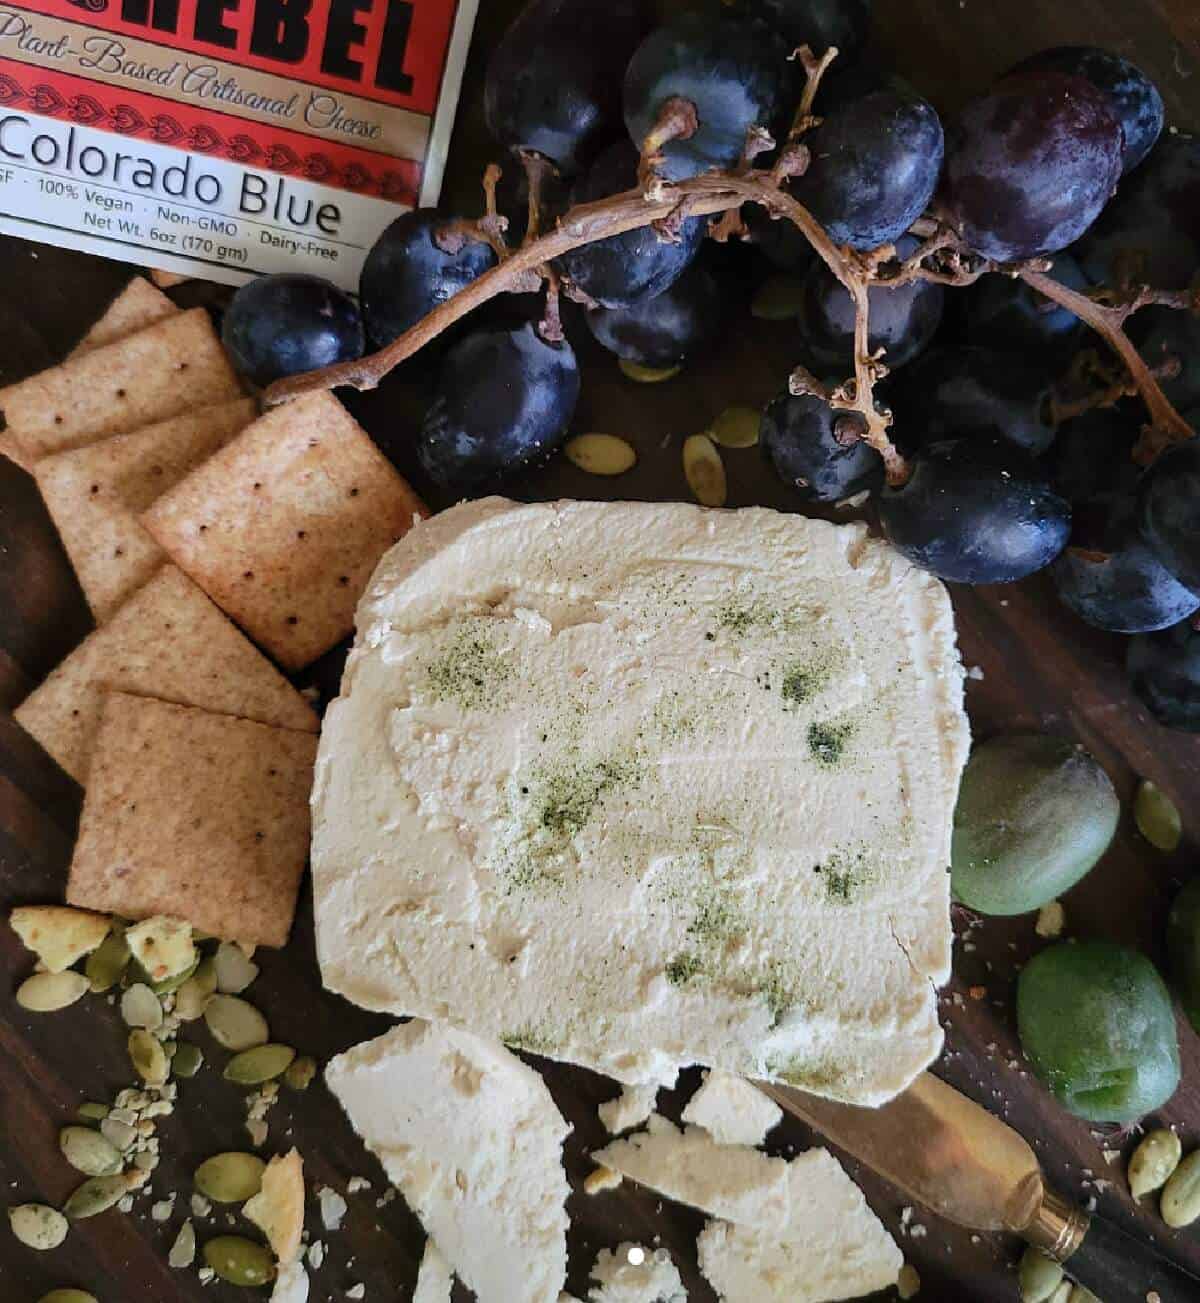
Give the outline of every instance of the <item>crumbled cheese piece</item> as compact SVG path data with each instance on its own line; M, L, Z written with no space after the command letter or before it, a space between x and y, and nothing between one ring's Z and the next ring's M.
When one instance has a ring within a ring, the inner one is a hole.
M600 1121L608 1132L615 1135L643 1124L654 1110L658 1092L657 1085L625 1087L617 1098L601 1104L598 1109Z
M584 1180L584 1190L587 1195L592 1196L617 1188L622 1184L624 1178L620 1173L603 1166L599 1166Z
M640 1245L623 1243L615 1250L601 1250L589 1275L596 1284L588 1292L589 1303L686 1303L687 1295L678 1271L670 1260L669 1254L649 1253Z
M359 1300L365 1298L365 1284L358 1283L346 1290L346 1298L354 1300Z
M323 1186L318 1189L317 1194L321 1220L325 1229L332 1232L337 1231L340 1227L348 1208L345 1200L339 1193L327 1186Z
M204 1196L197 1193L193 1193L190 1200L192 1213L194 1217L201 1219L206 1218L209 1214L211 1210L211 1202Z
M785 1227L789 1217L788 1163L744 1146L719 1146L706 1132L694 1126L681 1131L660 1115L652 1114L647 1130L614 1142L592 1155L593 1160L661 1193L667 1197L725 1219L770 1230Z
M194 965L197 958L190 925L184 921L163 916L155 916L129 927L125 933L126 941L133 956L153 981L160 982L179 975Z
M1048 939L1060 937L1065 924L1065 911L1062 903L1056 900L1043 906L1039 912L1035 925L1035 932L1037 936Z
M206 1266L202 1266L197 1273L201 1284L206 1286L215 1279L215 1271L210 1267Z
M433 1239L429 1237L426 1241L415 1290L411 1303L450 1303L454 1272Z
M288 1154L273 1156L263 1171L260 1191L243 1205L243 1214L263 1231L277 1259L283 1263L292 1262L299 1256L303 1226L305 1193L302 1158L294 1147Z
M719 1144L758 1147L764 1143L767 1133L782 1121L783 1110L763 1092L740 1077L715 1070L706 1075L704 1082L683 1111L682 1121L703 1127Z
M355 1175L350 1177L347 1183L347 1194L354 1194L363 1190L367 1190L371 1188L371 1182L367 1179L363 1177Z
M173 1212L176 1195L172 1193L166 1198L153 1204L150 1209L150 1217L157 1222L164 1222L170 1219Z
M173 1243L168 1255L168 1265L173 1268L178 1269L190 1267L194 1261L196 1249L196 1237L193 1225L190 1219L184 1221Z
M25 946L37 956L44 970L53 973L63 972L99 946L110 930L112 920L104 915L62 906L20 906L11 911L9 923Z
M301 1262L297 1260L279 1265L278 1271L270 1298L270 1303L307 1303L309 1291L309 1280Z
M324 1263L325 1251L324 1242L319 1239L314 1241L310 1244L306 1253L306 1257L309 1264L314 1270L319 1270Z
M480 1303L503 1303L518 1296L527 1303L555 1303L565 1281L568 1183L562 1166L561 1146L569 1131L540 1075L499 1044L483 1041L454 1027L414 1020L331 1061L325 1078L361 1137L376 1155L465 1285L474 1291Z
M708 1222L697 1243L701 1271L726 1303L821 1303L825 1300L856 1298L897 1283L904 1256L854 1184L827 1150L813 1149L795 1157L788 1173L791 1216L781 1234L719 1221Z

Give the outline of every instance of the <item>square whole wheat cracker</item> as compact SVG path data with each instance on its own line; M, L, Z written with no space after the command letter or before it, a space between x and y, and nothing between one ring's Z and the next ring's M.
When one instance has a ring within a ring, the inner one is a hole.
M134 276L67 356L68 360L138 332L166 317L177 314L179 310L166 295L144 278Z
M32 468L39 487L96 621L103 622L166 561L166 555L136 518L159 497L253 420L258 406L248 397L194 410L127 434L115 435L77 449L43 458Z
M159 914L182 918L197 928L226 939L278 947L287 943L308 852L310 823L308 799L317 744L316 736L141 697L111 692L105 701L66 894L71 904L136 920Z
M142 517L142 523L169 555L237 623L284 666L296 671L313 661L352 631L355 604L381 555L412 527L414 515L426 513L421 501L340 403L326 392L303 397L269 411L162 497Z
M86 786L104 695L112 689L314 734L320 724L306 701L267 658L174 566L166 565L102 626L89 635L14 712L15 718L72 777Z
M91 351L0 390L0 411L5 423L0 435L0 452L28 470L39 458L172 417L192 408L243 396L243 391L205 310L199 308L163 318L148 328Z

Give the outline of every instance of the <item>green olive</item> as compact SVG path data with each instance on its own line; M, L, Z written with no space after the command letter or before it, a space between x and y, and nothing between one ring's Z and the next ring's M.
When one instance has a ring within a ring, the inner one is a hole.
M1041 952L1024 967L1018 983L1017 1012L1020 1043L1038 1077L1071 1113L1093 1122L1129 1123L1162 1106L1174 1094L1180 1080L1180 1055L1174 1014L1169 993L1152 963L1139 953L1108 941L1060 942Z
M1092 756L1063 739L1031 734L997 737L975 748L965 770L955 814L952 847L952 890L960 902L987 915L1012 915L1035 911L1070 889L1097 863L1112 841L1121 809L1111 781Z
M1200 878L1196 878L1186 885L1175 898L1168 917L1167 940L1171 975L1179 991L1181 1004L1194 1029L1200 1032Z

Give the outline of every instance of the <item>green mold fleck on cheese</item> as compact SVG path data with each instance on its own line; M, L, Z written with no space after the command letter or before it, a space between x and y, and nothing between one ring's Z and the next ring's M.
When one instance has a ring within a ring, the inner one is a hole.
M854 724L847 722L837 723L827 722L812 722L807 729L807 743L810 755L815 762L824 767L832 768L837 767L842 760L848 743L854 732Z
M499 704L502 689L512 681L515 672L513 664L497 650L486 620L472 619L463 623L452 636L446 649L428 663L425 674L427 689L435 699L452 701L464 709L485 709Z
M671 959L666 965L665 972L668 981L677 986L685 986L703 971L703 963L699 956L684 952Z

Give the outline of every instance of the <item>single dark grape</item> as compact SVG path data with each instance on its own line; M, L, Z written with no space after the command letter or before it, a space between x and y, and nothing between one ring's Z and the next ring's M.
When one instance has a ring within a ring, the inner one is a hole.
M1069 358L1087 329L1073 313L1041 295L1020 279L1002 275L986 275L964 294L966 334L970 343L995 348L1029 352L1048 362L1062 363ZM1058 253L1048 275L1069 289L1086 293L1091 287L1076 263L1067 253Z
M944 197L948 218L970 247L985 257L1010 262L1060 250L1078 238L1097 217L1112 194L1121 173L1123 133L1102 92L1083 79L1043 70L1011 76L965 107L948 136Z
M783 271L802 272L812 265L815 255L809 240L794 223L786 219L772 219L765 208L756 203L746 203L740 211L749 235L749 241L776 267Z
M706 221L702 217L684 220L674 243L660 238L652 226L641 227L580 247L564 255L559 262L572 283L597 304L611 308L628 307L654 297L669 287L685 270L698 253L705 235ZM607 148L573 192L573 203L588 203L629 189L637 185L638 151L625 139Z
M1088 81L1107 98L1111 110L1122 126L1124 137L1122 160L1123 173L1128 173L1144 159L1156 142L1164 124L1164 105L1157 87L1139 68L1112 51L1089 46L1063 46L1043 50L1018 63L1007 75L1047 69L1070 76L1079 76Z
M377 348L386 345L497 263L495 254L487 243L467 237L454 228L456 220L433 209L416 209L397 218L383 232L367 256L360 277L360 295L368 334Z
M812 156L807 171L792 184L795 196L811 211L836 243L869 250L896 241L923 212L935 191L943 160L944 142L941 122L932 106L913 91L893 85L862 96L833 111L805 140Z
M927 281L914 281L894 289L879 284L869 289L869 346L871 350L885 349L885 364L893 371L917 357L929 344L942 320L944 287ZM845 367L852 365L855 322L854 303L849 293L822 262L817 261L805 277L799 322L806 349L820 366ZM918 243L910 236L897 241L897 254L902 260L914 251Z
M812 395L794 396L786 392L770 402L764 410L760 429L760 446L780 478L798 491L802 501L837 502L866 490L876 490L883 484L883 464L879 454L860 438L863 420L855 414L835 411L827 403Z
M871 0L751 0L746 7L760 15L785 37L792 49L807 44L818 56L831 46L836 46L839 52L837 63L842 64L852 59L866 40L870 26Z
M1126 658L1126 669L1134 692L1159 722L1167 727L1192 732L1200 732L1200 633L1188 618L1170 629L1138 636L1131 641Z
M1056 429L1050 418L1051 377L1035 359L1024 354L974 347L929 352L905 371L898 381L901 392L896 408L901 426L900 437L910 443L929 442L966 436L1000 436L1022 449L1037 456L1052 445Z
M1168 133L1161 138L1140 169L1123 181L1117 194L1073 252L1092 283L1114 286L1146 284L1163 289L1185 288L1200 263L1200 136Z
M1139 488L1140 523L1144 536L1170 572L1187 587L1200 590L1200 439L1193 438L1170 448L1159 456L1142 478Z
M1095 409L1064 423L1059 429L1054 446L1054 481L1059 493L1074 505L1108 505L1135 489L1140 472L1132 459L1132 451L1145 418L1143 412L1120 405L1116 407Z
M237 369L257 386L265 387L277 379L361 357L365 346L363 324L353 298L325 279L304 273L286 273L259 277L238 288L226 310L222 325L222 340Z
M740 158L750 126L770 127L784 106L792 87L792 66L786 61L790 50L786 42L759 19L687 11L651 33L638 48L627 68L624 87L625 124L639 152L667 100L678 97L694 106L697 128L687 139L673 139L664 145L661 172L668 180L681 180L710 170L729 167Z
M1071 508L1053 489L1044 468L1028 454L1004 440L975 437L940 441L923 447L914 458L911 478L901 488L886 487L880 496L880 516L888 541L915 564L946 580L969 584L990 584L1016 581L1048 565L1064 549L1070 534Z
M1164 393L1178 411L1200 405L1200 318L1190 312L1163 308L1152 308L1145 311L1140 322L1139 351L1144 360L1153 368L1169 363L1178 369L1176 375L1161 375L1159 381Z
M493 482L528 462L554 450L564 438L579 396L580 380L575 354L568 343L548 344L530 322L512 329L487 330L468 335L451 349L444 360L434 398L423 422L419 446L420 461L433 479L442 486L463 490Z
M489 130L504 147L535 151L550 159L566 175L587 164L606 134L621 122L620 78L645 29L640 0L530 0L492 52L484 85L484 111Z
M622 359L652 368L668 368L699 352L716 338L723 324L723 301L717 282L705 268L693 265L661 295L627 308L589 310L586 315L588 326L599 343Z
M1147 632L1169 627L1200 609L1200 597L1178 582L1165 568L1140 534L1134 498L1121 499L1115 506L1099 550L1068 547L1053 564L1050 572L1060 599L1085 622L1108 631L1127 634Z

